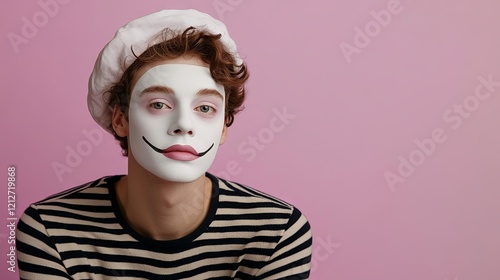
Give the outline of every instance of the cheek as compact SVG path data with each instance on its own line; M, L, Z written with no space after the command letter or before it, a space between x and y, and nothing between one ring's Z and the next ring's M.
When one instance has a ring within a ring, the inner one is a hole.
M202 121L199 126L198 133L201 139L207 139L204 141L211 142L216 142L220 141L220 139L223 129L224 122L223 118L221 119L213 120L209 122L205 121Z
M149 133L159 131L165 121L153 116L142 111L137 110L130 113L129 116L130 130L131 134L143 134L147 132ZM142 135L139 136L142 137Z

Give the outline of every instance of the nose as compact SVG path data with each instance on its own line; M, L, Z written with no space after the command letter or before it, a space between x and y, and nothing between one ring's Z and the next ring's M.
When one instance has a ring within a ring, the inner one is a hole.
M185 135L194 136L195 134L194 127L194 123L190 114L189 108L180 108L178 107L175 113L174 117L170 126L168 130L168 134L173 136L178 135Z

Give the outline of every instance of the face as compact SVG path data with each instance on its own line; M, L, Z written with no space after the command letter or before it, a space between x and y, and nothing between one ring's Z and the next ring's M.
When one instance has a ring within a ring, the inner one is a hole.
M165 180L175 182L192 182L204 174L212 164L223 136L225 105L225 94L223 86L215 82L210 74L209 68L191 63L179 63L170 61L169 63L158 64L146 70L138 79L132 89L129 110L128 136L130 152L138 163L144 168L153 174Z

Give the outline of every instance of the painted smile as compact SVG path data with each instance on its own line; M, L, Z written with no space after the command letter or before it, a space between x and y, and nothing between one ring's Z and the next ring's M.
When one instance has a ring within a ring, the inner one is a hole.
M167 157L176 160L186 161L190 161L196 159L205 155L211 150L214 145L213 143L206 151L199 153L193 148L188 145L173 145L163 150L158 148L152 144L143 136L142 139L155 151L162 154Z

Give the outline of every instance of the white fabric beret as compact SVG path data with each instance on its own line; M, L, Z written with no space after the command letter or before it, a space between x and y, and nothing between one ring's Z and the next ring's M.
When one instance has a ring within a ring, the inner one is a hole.
M143 53L146 49L168 38L157 36L163 30L167 28L174 31L182 31L192 26L199 30L207 31L212 34L222 34L220 39L227 51L233 55L238 66L242 63L241 59L238 55L235 43L229 36L226 26L220 21L206 14L193 9L187 10L164 10L133 20L124 26L119 28L112 40L105 46L98 56L89 79L87 100L89 111L96 122L107 131L113 133L109 126L111 122L112 108L105 102L103 94L110 89L112 85L118 82L121 78L124 72L134 62L135 58L132 49L137 56Z

